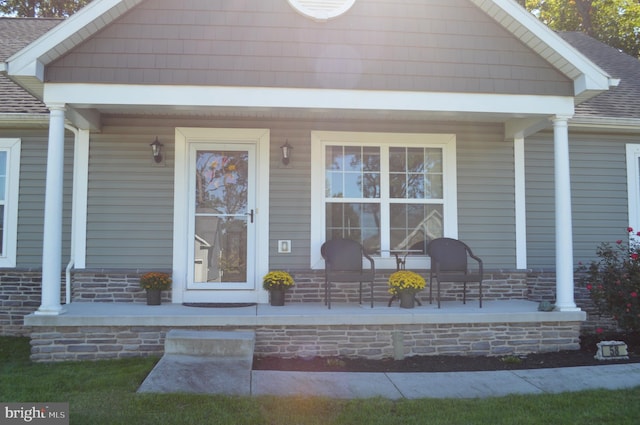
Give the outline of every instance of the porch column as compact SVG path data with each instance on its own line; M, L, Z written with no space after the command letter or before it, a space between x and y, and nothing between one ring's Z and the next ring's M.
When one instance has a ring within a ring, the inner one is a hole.
M46 315L57 315L65 312L60 302L61 294L62 228L63 206L63 179L64 157L64 135L65 109L64 104L58 105L49 105L50 113L46 180L44 219L42 273L42 294L41 305L35 314Z
M579 310L574 301L573 249L572 232L572 222L569 151L568 136L568 122L569 116L556 116L552 119L554 131L554 156L555 178L555 197L556 273L556 309L560 311L572 311Z

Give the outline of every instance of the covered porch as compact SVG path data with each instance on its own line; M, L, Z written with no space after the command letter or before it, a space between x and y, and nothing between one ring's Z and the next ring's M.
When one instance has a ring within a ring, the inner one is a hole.
M400 309L396 303L390 307L379 303L373 308L355 303L334 303L329 311L323 303L290 303L283 307L275 307L265 304L242 307L205 308L171 304L148 306L137 303L74 303L65 305L66 314L56 316L30 315L25 318L25 325L31 328L32 361L91 360L156 355L163 354L165 334L172 329L211 330L253 330L256 334L255 354L259 356L276 356L286 358L344 356L376 359L385 358L401 358L418 355L514 355L538 352L579 349L580 324L587 317L584 311L563 311L541 312L537 310L538 303L525 300L488 300L481 310L476 302L462 303L458 301L443 302L441 309L427 303L412 309Z

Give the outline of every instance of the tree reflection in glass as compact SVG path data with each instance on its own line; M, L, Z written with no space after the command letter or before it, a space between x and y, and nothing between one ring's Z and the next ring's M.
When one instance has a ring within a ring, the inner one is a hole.
M246 282L247 242L247 231L248 155L247 151L197 151L196 156L195 183L195 248L194 281L199 282Z

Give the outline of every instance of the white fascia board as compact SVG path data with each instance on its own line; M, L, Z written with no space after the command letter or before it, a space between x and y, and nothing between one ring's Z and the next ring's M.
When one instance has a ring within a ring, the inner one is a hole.
M574 79L574 86L575 94L578 95L586 90L608 90L612 85L612 80L608 73L598 66L549 28L532 14L513 0L472 0L476 5L500 22L508 31L517 36L519 32L517 28L510 28L499 19L501 14L496 12L496 7L504 14L509 16L527 31L535 37L519 37L521 41L540 54L538 46L540 42L554 51L572 65L582 74L583 78Z
M123 3L128 7L121 8L123 12L142 0L94 0L63 22L53 28L35 41L13 55L7 61L9 75L24 76L35 76L42 80L42 75L45 65L85 40L118 17L120 13L109 13ZM55 52L52 56L46 57L51 52Z
M278 88L246 87L182 86L147 85L91 84L46 83L43 100L46 104L58 103L97 108L108 105L133 106L210 107L291 108L370 110L458 112L508 114L572 115L574 111L573 98L564 96L511 95L493 94L385 91Z

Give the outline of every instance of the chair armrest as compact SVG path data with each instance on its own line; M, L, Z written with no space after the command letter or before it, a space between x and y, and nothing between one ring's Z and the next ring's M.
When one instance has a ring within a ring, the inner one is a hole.
M375 272L375 263L372 257L365 252L363 250L363 254L365 258L369 260L371 268L372 271Z
M482 276L483 272L483 264L482 259L475 255L470 251L469 252L469 256L478 263L479 272Z

